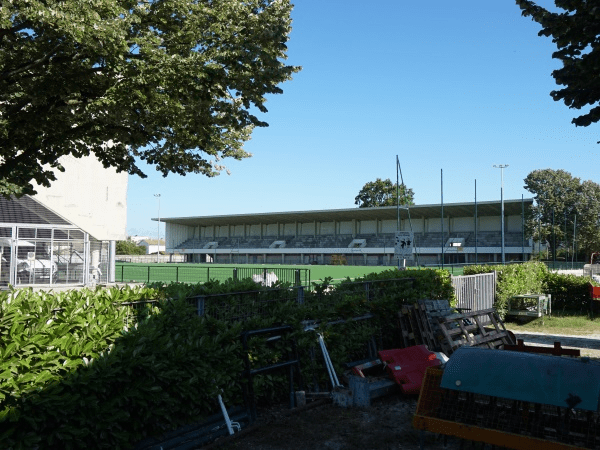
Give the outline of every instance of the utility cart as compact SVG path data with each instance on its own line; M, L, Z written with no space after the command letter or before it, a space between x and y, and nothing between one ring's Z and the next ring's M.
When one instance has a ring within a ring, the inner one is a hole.
M508 308L507 315L526 317L541 317L544 315L551 315L551 294L523 294L511 297L508 303Z

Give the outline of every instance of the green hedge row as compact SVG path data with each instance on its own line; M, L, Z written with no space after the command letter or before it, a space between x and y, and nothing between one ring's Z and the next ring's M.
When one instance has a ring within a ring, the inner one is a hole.
M323 286L305 294L305 303L299 304L294 295L271 303L267 315L256 315L242 322L198 316L184 298L191 294L229 293L233 302L236 296L230 291L257 289L252 281L213 282L194 286L178 284L131 289L103 289L50 293L16 290L0 294L0 440L2 448L128 448L143 438L198 421L219 411L217 396L220 392L228 406L242 403L240 376L243 366L243 352L239 338L241 331L285 324L292 325L302 362L302 375L311 385L325 383L326 377L314 331L304 331L306 320L318 321L317 330L323 334L335 366L340 373L345 362L365 357L366 342L374 336L387 345L394 345L397 310L402 303L420 298L453 298L449 274L443 271L393 271L386 274L370 275L361 280L369 285L347 281L331 292ZM250 339L248 355L255 367L283 361L290 346L284 339L269 345L262 337ZM284 375L275 373L256 377L255 390L259 403L286 399L287 382ZM142 317L131 315L131 308L120 306L124 302L142 301L159 298L159 303L144 308ZM365 313L374 314L373 319L326 325L327 320L356 317ZM292 288L280 284L277 289L259 288L267 295L276 296ZM407 288L404 281L384 282L386 277L398 279L415 278L414 288ZM378 294L374 300L370 296L374 291Z
M578 311L584 313L589 311L591 300L589 290L590 279L584 277L550 272L543 262L533 262L502 266L490 266L486 265L468 266L464 267L464 275L470 275L497 271L496 301L495 306L503 318L506 312L508 300L514 295L532 293L552 294L552 310L563 310Z

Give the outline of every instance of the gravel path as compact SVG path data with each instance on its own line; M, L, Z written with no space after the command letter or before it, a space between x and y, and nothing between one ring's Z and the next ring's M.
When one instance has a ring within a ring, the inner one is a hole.
M519 332L513 329L512 331L515 335L517 339L522 339L526 345L532 345L553 347L554 342L560 342L563 348L575 348L581 350L581 356L588 356L600 359L600 334L583 335L555 335L529 331L525 332Z

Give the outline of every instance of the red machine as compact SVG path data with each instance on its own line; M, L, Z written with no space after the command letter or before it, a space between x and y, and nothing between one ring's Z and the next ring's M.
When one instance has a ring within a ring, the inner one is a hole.
M439 366L442 362L439 360L434 352L429 351L426 345L418 345L401 349L385 350L378 352L379 357L386 367L386 370L397 384L399 384L404 393L419 393L425 373L428 367L435 366Z

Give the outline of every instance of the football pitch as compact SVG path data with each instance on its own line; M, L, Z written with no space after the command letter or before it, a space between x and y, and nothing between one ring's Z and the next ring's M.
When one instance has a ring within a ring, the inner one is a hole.
M173 282L177 281L193 283L204 282L211 280L225 281L232 277L236 268L237 279L248 278L255 274L263 274L265 270L275 272L281 280L285 273L287 277L298 269L301 273L301 280L304 285L323 280L327 277L331 277L333 283L339 282L348 278L354 279L370 273L379 272L393 269L393 266L361 266L307 265L271 265L249 264L201 264L179 263L128 263L116 262L116 281L125 282Z

